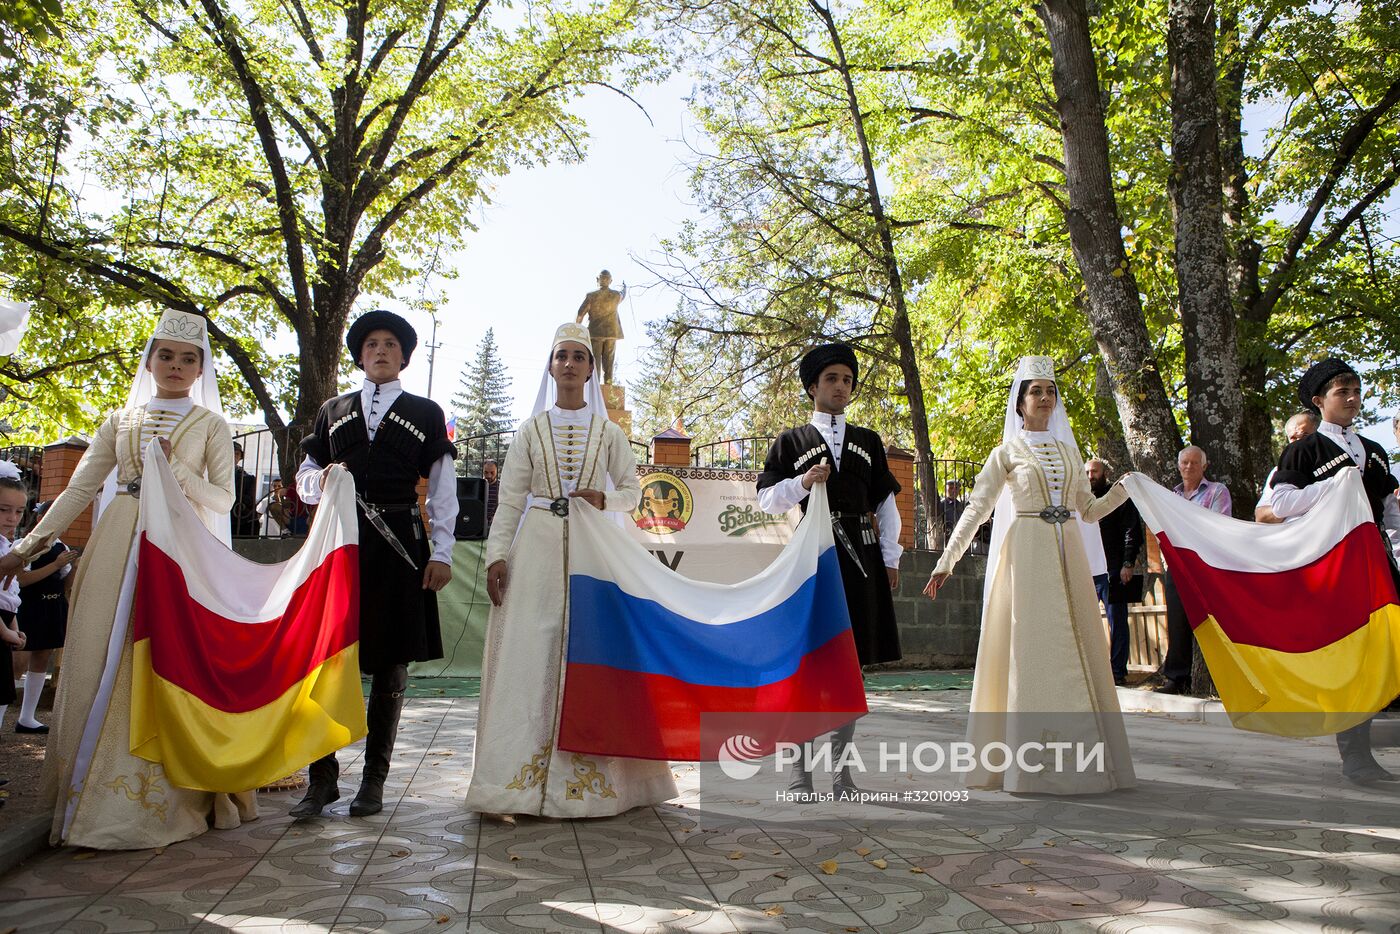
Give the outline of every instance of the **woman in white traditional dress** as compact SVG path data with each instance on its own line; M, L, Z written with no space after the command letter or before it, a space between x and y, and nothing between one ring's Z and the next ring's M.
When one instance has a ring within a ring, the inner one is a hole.
M512 442L501 476L499 502L486 547L488 591L493 604L487 630L473 772L465 803L471 810L498 815L526 814L565 818L608 816L675 797L677 790L667 762L577 754L557 748L568 633L568 507L571 499L585 499L599 510L631 512L641 498L635 459L625 433L609 419L594 377L594 360L586 327L567 323L557 330L534 416L524 422Z
M104 419L66 487L35 528L0 564L0 573L10 573L51 545L115 477L115 495L103 509L76 571L64 659L43 771L42 790L54 809L50 842L102 849L135 849L158 847L196 836L213 826L227 829L256 816L254 793L220 794L174 787L160 765L129 754L132 648L128 619L118 619L118 608L134 544L143 456L147 444L159 442L180 485L207 527L229 542L229 513L234 501L232 437L222 414L204 318L187 313L165 312L147 345L125 406Z
M1109 651L1078 522L1067 521L1077 514L1094 523L1128 499L1121 484L1096 500L1088 485L1078 447L1058 395L1051 358L1029 357L1022 359L1009 395L1002 444L991 453L924 592L933 599L987 518L995 513L984 595L982 623L967 736L978 752L975 767L964 776L968 787L1024 793L1087 794L1134 786L1135 779L1110 664ZM1009 758L996 743L1009 746Z

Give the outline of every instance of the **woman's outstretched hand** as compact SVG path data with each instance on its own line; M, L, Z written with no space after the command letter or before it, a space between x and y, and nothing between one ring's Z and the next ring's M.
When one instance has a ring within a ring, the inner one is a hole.
M8 587L11 580L25 565L24 559L13 551L0 558L0 587Z
M939 588L951 577L951 573L935 573L931 575L923 593L931 599L935 599Z
M491 564L487 571L487 582L488 596L493 606L500 607L503 602L503 598L507 583L507 565L505 560L500 560Z

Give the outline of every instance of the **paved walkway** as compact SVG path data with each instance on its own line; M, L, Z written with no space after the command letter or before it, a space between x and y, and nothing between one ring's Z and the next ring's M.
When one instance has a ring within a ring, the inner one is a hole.
M683 931L710 932L807 931L1305 931L1400 930L1400 793L1343 786L1331 740L1285 740L1151 714L1128 717L1139 789L1090 798L1057 800L974 792L968 801L879 804L784 805L773 801L777 781L727 782L691 766L676 767L683 794L677 802L612 819L581 822L523 821L516 828L480 819L462 808L476 711L474 699L422 698L410 700L384 815L350 820L341 801L328 819L296 825L283 816L295 795L263 796L263 818L233 832L214 832L162 851L133 853L47 852L0 880L0 930L18 928L19 934L145 931ZM876 697L859 736L863 748L879 737L950 742L960 738L968 694L948 690ZM896 774L865 782L870 791L956 787ZM1400 756L1388 749L1381 758L1397 770Z

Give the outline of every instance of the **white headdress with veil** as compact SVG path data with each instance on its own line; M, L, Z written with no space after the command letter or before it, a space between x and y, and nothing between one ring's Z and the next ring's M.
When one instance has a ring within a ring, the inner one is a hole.
M590 336L586 326L571 322L558 326L551 343L535 404L530 419L550 410L557 403L557 388L549 370L555 349L563 342L577 342L588 348L591 358L593 354ZM584 391L585 411L607 420L608 412L598 379L598 372L595 365L594 374L585 384ZM605 491L616 488L609 476L605 484ZM531 494L532 501L536 498Z
M1016 408L1018 392L1022 383L1028 380L1042 379L1056 381L1053 358L1045 356L1028 356L1021 359L1009 390L1001 445L1008 445L1020 436L1025 423ZM989 599L1006 533L1016 516L1010 488L1003 488L995 508L984 588L984 608ZM1061 398L1052 412L1047 429L1054 438L1073 450L1079 449Z
M141 353L126 401L125 408L132 408L150 403L154 399L156 387L152 373L146 366L155 340L175 341L194 345L202 349L203 359L201 376L191 388L190 397L193 403L210 410L221 418L226 418L217 383L215 364L208 336L207 322L203 317L192 313L166 310L161 315ZM116 491L116 470L108 476L98 500L98 512L112 500ZM215 518L216 524L214 532L226 542L231 541L231 532L228 514Z
M557 392L554 381L550 373L550 366L555 348L562 342L577 342L588 348L591 357L593 353L588 328L578 323L565 323L556 330L550 347L535 404L531 413L532 418L552 408L557 400ZM595 368L594 377L588 380L584 389L584 397L586 408L595 414L607 419L607 407L603 397Z

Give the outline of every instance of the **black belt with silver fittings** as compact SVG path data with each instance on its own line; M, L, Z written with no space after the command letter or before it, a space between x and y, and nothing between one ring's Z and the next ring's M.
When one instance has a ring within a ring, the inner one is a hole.
M1050 505L1037 512L1019 512L1017 516L1035 517L1051 524L1062 524L1067 522L1076 515L1073 511L1062 505Z
M370 503L362 500L360 504L365 507L371 507L375 511L379 513L408 512L419 512L419 507L417 503L395 504L388 504Z

